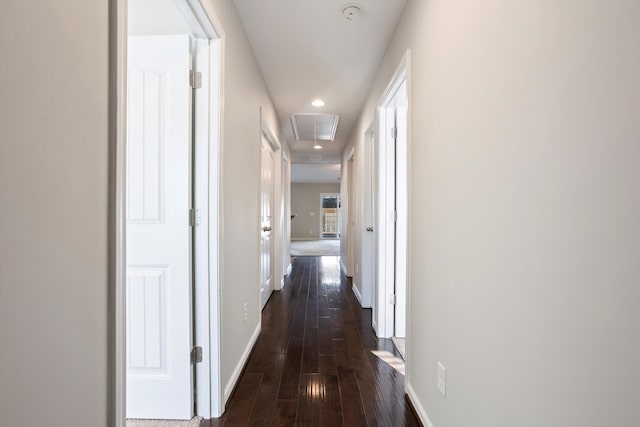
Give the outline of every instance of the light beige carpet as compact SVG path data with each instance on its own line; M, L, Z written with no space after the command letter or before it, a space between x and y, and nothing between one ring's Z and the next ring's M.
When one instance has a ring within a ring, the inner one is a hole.
M336 239L323 239L321 240L299 240L291 241L290 252L292 256L340 256L340 240Z
M202 417L197 416L189 420L149 420L127 419L126 424L127 427L199 427L203 419Z

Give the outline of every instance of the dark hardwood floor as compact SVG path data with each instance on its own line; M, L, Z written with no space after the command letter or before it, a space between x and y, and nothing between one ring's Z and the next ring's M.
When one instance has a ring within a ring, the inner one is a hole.
M237 386L227 405L227 409L222 418L205 421L202 427L235 426L420 426L404 396L404 364L390 340L376 338L371 326L371 311L361 309L351 289L351 282L341 274L338 257L296 257L293 262L293 270L283 291L274 293L263 312L262 331Z

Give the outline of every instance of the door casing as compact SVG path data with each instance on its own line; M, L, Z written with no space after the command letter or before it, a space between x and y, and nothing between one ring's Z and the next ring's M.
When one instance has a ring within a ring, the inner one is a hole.
M207 194L206 203L209 214L201 219L208 223L201 236L209 240L209 252L195 255L207 259L208 275L206 286L196 279L196 325L200 325L200 333L196 332L196 345L202 346L206 363L196 369L198 415L208 418L220 416L224 410L220 370L220 307L219 303L220 265L220 213L222 208L219 196L220 160L220 144L222 132L222 114L224 55L224 30L209 2L197 0L185 0L179 5L192 13L209 43L209 74L207 78L209 94L207 155L207 182L201 182L196 178L196 193L203 191ZM110 48L109 55L109 225L109 268L108 395L107 424L116 427L126 427L126 333L125 329L126 295L126 157L127 49L127 17L128 1L109 1ZM204 337L201 343L198 337Z
M361 248L360 273L362 290L362 295L361 304L363 308L372 308L372 325L375 331L377 328L377 317L376 306L373 302L375 297L376 286L375 265L376 250L375 246L377 229L376 220L376 195L375 152L376 148L375 131L375 123L372 123L364 135L363 164L362 201L362 212L360 224Z
M392 301L395 294L396 270L396 261L405 261L406 302L410 302L410 232L411 227L410 206L410 161L410 111L410 52L406 51L392 79L378 103L376 136L377 148L376 157L378 161L376 166L377 176L377 214L375 230L376 238L376 289L375 294L376 330L378 337L391 338L394 333L394 309ZM397 93L404 86L407 109L405 128L407 131L404 139L405 147L401 151L405 157L402 163L405 170L396 172L396 151L394 138L391 133L391 129L395 124L395 101ZM404 247L404 260L396 260L396 203L396 173L404 174L406 206L404 210L405 235L401 240ZM410 316L410 304L407 303L405 317L407 344L407 350L409 345L410 324L407 320Z

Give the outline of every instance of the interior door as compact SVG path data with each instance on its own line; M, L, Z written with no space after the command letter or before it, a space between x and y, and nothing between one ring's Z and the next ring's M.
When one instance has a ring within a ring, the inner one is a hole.
M375 207L374 164L375 140L372 130L366 133L363 154L364 169L363 170L363 190L362 194L363 200L362 222L365 228L362 234L362 259L361 263L362 267L361 279L363 286L362 303L363 307L373 307L372 319L377 319L377 310L372 301L374 301L373 294L376 287L374 266L376 241L375 238Z
M193 379L190 355L192 343L191 274L191 231L189 221L189 210L191 206L191 91L189 80L191 61L189 36L142 36L129 38L128 51L127 222L126 236L127 270L126 314L127 356L127 418L188 419L193 417Z
M261 308L264 308L273 290L273 279L272 256L273 252L272 221L274 183L273 179L274 159L273 151L269 142L263 134L262 141L262 157L261 200L261 281L260 294Z

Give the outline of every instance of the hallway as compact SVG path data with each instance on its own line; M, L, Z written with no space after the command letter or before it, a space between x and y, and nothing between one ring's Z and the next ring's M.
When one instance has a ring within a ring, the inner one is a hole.
M339 257L296 257L293 263L293 270L283 291L273 294L262 315L262 331L244 372L222 418L203 423L204 427L257 425L290 426L294 425L353 426L379 425L390 426L420 426L404 397L404 365L390 340L376 338L371 328L370 310L361 310L350 288L350 281L340 272Z

